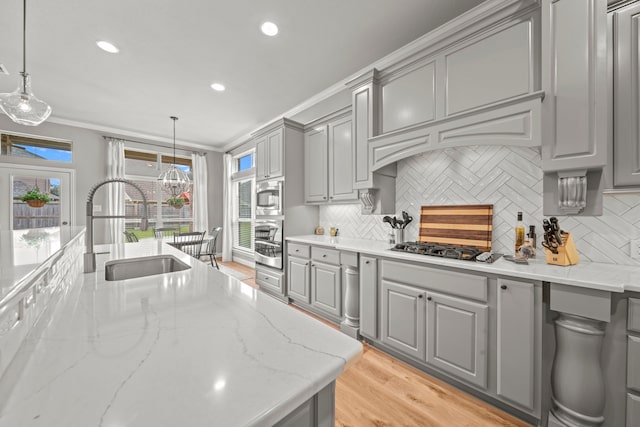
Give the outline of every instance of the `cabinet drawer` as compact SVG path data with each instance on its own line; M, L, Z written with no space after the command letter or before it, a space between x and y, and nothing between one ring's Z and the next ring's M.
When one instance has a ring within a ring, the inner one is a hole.
M633 298L629 298L628 303L628 329L631 331L640 332L640 299Z
M382 264L382 278L391 280L400 283L404 283L445 293L476 299L476 300L487 301L487 278L485 277L439 269L435 269L398 262L385 260Z
M626 423L626 427L637 427L640 423L640 396L628 392L627 397L627 406Z
M310 254L310 247L307 245L297 243L293 243L289 242L287 247L288 247L287 253L294 256L304 258L309 258Z
M318 261L325 263L339 265L340 263L340 252L334 249L319 247L312 247L311 250L312 255L312 259Z
M282 278L280 275L270 274L264 271L256 270L256 282L259 286L264 287L278 292L282 292Z
M640 338L629 336L628 338L627 361L627 387L636 391L640 392Z

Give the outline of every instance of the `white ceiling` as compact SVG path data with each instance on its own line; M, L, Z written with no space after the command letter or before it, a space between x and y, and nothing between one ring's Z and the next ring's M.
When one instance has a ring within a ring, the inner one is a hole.
M219 149L345 78L463 12L479 4L482 0L237 0L225 2L212 0L105 0L27 0L27 71L31 74L34 94L49 103L54 110L50 120L133 136L164 141L171 140L172 129L171 114L179 117L176 133L178 142ZM0 75L0 92L11 92L18 86L22 57L22 0L1 0L0 5L0 61L12 75ZM275 37L264 36L258 28L266 19L277 23L281 32ZM108 40L120 48L120 54L108 54L95 46L97 40ZM219 94L208 87L214 82L225 83L227 90Z

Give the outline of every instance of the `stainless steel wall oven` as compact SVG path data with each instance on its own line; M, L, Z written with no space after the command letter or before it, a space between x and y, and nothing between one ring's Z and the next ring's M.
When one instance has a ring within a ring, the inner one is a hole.
M274 268L283 269L283 258L282 254L283 250L283 220L279 219L256 219L255 222L254 236L255 262L261 264Z

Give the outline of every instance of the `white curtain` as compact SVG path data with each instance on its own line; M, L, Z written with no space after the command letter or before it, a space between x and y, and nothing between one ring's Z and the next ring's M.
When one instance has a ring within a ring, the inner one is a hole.
M108 166L107 175L107 179L118 178L124 178L125 172L124 147L124 140L106 137L105 138L108 142L108 156L107 160ZM107 215L125 215L125 188L124 184L119 183L117 184L109 184L106 186L107 190ZM111 219L106 222L106 241L109 243L121 243L123 240L123 233L125 226L124 219Z
M193 178L193 195L192 199L193 219L193 231L205 231L209 232L208 212L207 181L207 168L206 155L198 153L193 153L192 156Z
M224 209L223 216L222 245L222 261L232 261L233 233L232 227L233 211L232 188L231 178L233 162L233 158L231 154L224 154L224 173L223 178L224 182L223 191L223 205Z

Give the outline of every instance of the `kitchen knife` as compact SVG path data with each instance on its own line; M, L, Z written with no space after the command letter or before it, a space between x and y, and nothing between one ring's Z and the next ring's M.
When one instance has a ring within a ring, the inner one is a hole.
M559 225L558 219L555 217L551 217L549 220L552 230L555 239L558 246L562 246L563 242Z

